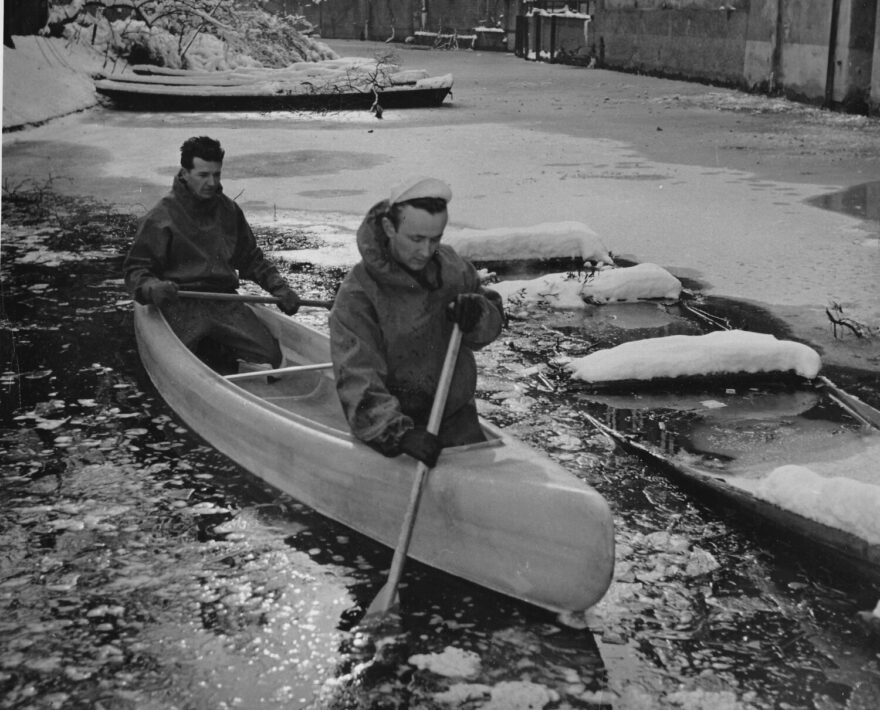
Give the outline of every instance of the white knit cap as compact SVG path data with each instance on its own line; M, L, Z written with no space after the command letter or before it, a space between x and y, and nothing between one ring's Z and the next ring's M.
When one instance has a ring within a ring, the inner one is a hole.
M398 183L393 187L389 196L389 205L408 201L420 198L439 198L447 202L451 201L452 195L451 188L444 182L438 179L424 176L413 176Z

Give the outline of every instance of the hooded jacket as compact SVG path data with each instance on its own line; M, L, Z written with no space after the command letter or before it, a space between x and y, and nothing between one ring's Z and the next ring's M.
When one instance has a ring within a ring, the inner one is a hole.
M433 258L419 275L412 273L393 259L380 221L389 206L385 200L371 208L357 232L357 244L362 259L347 275L337 293L330 316L331 347L337 390L345 414L354 435L389 455L399 453L399 439L407 430L427 422L453 326L447 315L447 306L460 293L478 293L484 297L481 319L473 330L463 336L444 415L452 415L473 399L476 386L476 365L473 351L491 343L501 332L504 319L502 302L498 293L482 287L475 267L442 242Z
M239 285L239 278L252 280L272 294L288 286L275 267L264 257L242 212L236 203L220 191L209 201L195 198L178 173L174 180L171 191L141 220L134 242L124 262L125 283L138 302L145 303L143 288L152 282L163 280L174 281L181 289L225 293L235 292Z

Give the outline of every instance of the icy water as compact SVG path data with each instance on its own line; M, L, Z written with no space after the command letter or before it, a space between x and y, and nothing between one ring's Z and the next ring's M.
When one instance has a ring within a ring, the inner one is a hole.
M409 562L405 574L400 625L379 633L358 627L363 611L385 579L391 552L272 490L218 454L182 426L146 380L136 353L128 298L118 277L122 254L132 238L133 222L94 205L21 192L3 199L0 511L0 708L498 708L804 708L853 710L880 707L880 634L867 615L880 597L877 589L733 511L708 505L633 458L618 451L586 422L576 393L541 366L556 357L614 344L623 335L608 310L579 315L522 314L494 345L481 354L480 407L485 416L548 454L604 493L616 513L616 577L604 601L583 618L559 618ZM629 322L636 333L699 332L699 326L673 309L658 316L656 308ZM293 277L310 297L325 298L342 272L302 268ZM263 233L265 245L280 248L314 247L310 235ZM445 676L436 654L456 661ZM298 315L321 328L324 314Z

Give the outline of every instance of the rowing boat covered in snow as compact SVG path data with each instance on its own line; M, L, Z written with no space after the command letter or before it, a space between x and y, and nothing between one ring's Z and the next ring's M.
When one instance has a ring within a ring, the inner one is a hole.
M194 72L153 67L148 73L143 67L133 73L110 74L95 81L97 93L111 99L113 107L124 110L155 111L275 111L288 110L320 111L374 109L377 105L383 109L423 108L440 106L451 92L453 81L452 74L433 77L423 70L401 70L395 66L369 60L348 58L317 63L304 62L280 69L244 69L222 72Z
M686 383L597 388L579 393L587 420L627 450L645 459L683 485L726 506L734 506L781 532L805 550L807 559L824 559L880 581L880 412L836 386L823 375L812 381L776 373L769 377L720 375L713 383L704 378L693 385Z
M588 485L540 453L484 421L487 442L445 449L428 478L412 537L410 556L428 565L509 596L555 611L581 611L598 602L610 584L614 559L613 518L606 501ZM323 514L386 545L395 546L417 466L410 457L385 458L350 435L335 390L332 371L328 368L296 372L271 383L264 379L230 380L215 372L181 344L157 309L135 304L135 329L142 362L160 394L177 414L206 441L253 474ZM282 345L286 366L309 365L329 362L329 339L323 334L267 308L254 308Z

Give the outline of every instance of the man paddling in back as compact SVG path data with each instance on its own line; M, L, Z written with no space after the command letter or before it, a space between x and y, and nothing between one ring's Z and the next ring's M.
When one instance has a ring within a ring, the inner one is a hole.
M179 290L231 294L239 287L239 278L252 280L280 300L279 308L288 315L295 315L300 305L299 295L291 289L275 267L264 256L239 206L223 193L220 180L224 151L217 140L204 136L190 138L181 146L180 169L173 182L171 191L141 220L132 246L124 262L125 283L137 302L160 307L173 330L194 353L203 341L208 341L226 351L239 361L241 370L265 369L281 365L282 356L278 343L252 311L241 302L179 299Z
M362 259L347 275L338 291L330 317L331 350L338 394L351 429L356 436L389 457L405 453L433 467L442 448L485 440L477 415L475 403L476 367L473 351L491 343L501 332L504 319L502 300L496 292L483 288L475 268L441 240L448 220L447 205L451 198L451 189L439 179L418 177L407 180L394 187L389 197L371 208L358 230L357 243ZM454 322L464 333L438 437L427 432L426 427Z

